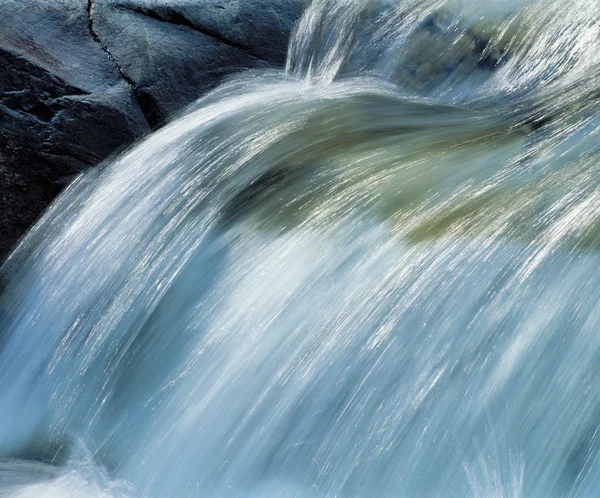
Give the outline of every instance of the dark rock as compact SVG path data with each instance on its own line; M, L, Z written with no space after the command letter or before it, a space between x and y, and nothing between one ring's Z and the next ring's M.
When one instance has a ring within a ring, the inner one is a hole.
M160 0L104 0L101 4L114 11L121 9L130 10L157 20L188 28L214 38L222 43L238 49L258 59L262 59L272 65L280 66L285 63L289 38L292 28L309 2L308 0L172 0L167 2Z
M288 41L292 29L303 10L306 0L222 0L172 1L168 2L152 0L106 0L94 3L91 12L94 31L106 45L106 49L117 62L122 73L135 87L140 105L152 109L150 122L154 125L171 117L208 90L218 85L224 76L250 68L281 66L285 63Z
M89 34L85 3L68 0L39 0L32 2L4 0L0 7L0 261L72 177L84 169L99 162L117 148L122 147L148 132L148 126L127 85L113 64Z
M96 164L119 147L131 142L148 128L137 124L123 110L107 104L104 100L73 86L23 58L0 49L0 258L6 254L18 239L39 216L70 178L92 164Z
M221 216L221 220L224 225L229 225L252 209L252 206L257 204L274 191L291 176L291 172L281 167L266 172L253 181L234 196L224 208Z
M220 82L224 76L243 69L284 65L289 34L308 0L118 0L38 0L31 2L4 0L0 5L0 263L17 241L73 176L133 142L171 117Z

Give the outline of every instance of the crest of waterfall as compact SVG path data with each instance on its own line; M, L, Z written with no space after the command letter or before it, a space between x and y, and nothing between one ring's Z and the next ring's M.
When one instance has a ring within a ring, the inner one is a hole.
M1 270L8 284L0 302L0 496L207 497L381 497L470 496L476 497L593 496L600 494L600 337L600 116L600 6L595 0L553 1L314 0L291 37L286 71L250 72L233 78L191 107L187 113L116 158L77 179L29 233Z

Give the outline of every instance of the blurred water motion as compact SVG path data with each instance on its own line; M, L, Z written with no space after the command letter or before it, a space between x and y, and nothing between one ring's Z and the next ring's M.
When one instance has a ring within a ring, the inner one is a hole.
M600 139L600 4L595 0L486 2L317 0L308 8L291 40L286 71L245 73L199 101L189 112L123 155L76 180L24 240L1 270L9 283L0 306L0 497L316 496L321 497L505 497L600 496Z

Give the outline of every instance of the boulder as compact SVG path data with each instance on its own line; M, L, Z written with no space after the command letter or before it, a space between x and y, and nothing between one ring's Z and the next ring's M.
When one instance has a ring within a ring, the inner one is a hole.
M0 261L74 175L148 132L149 128L139 108L131 96L131 91L114 66L90 35L87 20L87 10L81 2L58 0L28 2L5 0L0 7Z
M91 5L91 16L94 31L118 64L124 76L133 83L152 126L157 126L220 82L224 76L245 69L284 66L290 33L306 4L304 0L183 0L176 1L152 0L104 0Z
M308 0L38 0L31 2L4 0L0 8L0 263L19 239L73 176L124 148L175 115L231 73L250 68L279 67L285 63L289 35Z

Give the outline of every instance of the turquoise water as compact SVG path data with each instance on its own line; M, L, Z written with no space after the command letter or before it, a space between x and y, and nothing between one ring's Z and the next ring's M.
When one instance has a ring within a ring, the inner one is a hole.
M0 303L0 497L273 497L514 497L599 496L600 342L600 140L600 6L593 1L498 2L490 5L468 2L322 0L310 5L291 39L286 71L243 73L193 105L186 114L120 156L77 179L22 242L1 270L9 283Z

